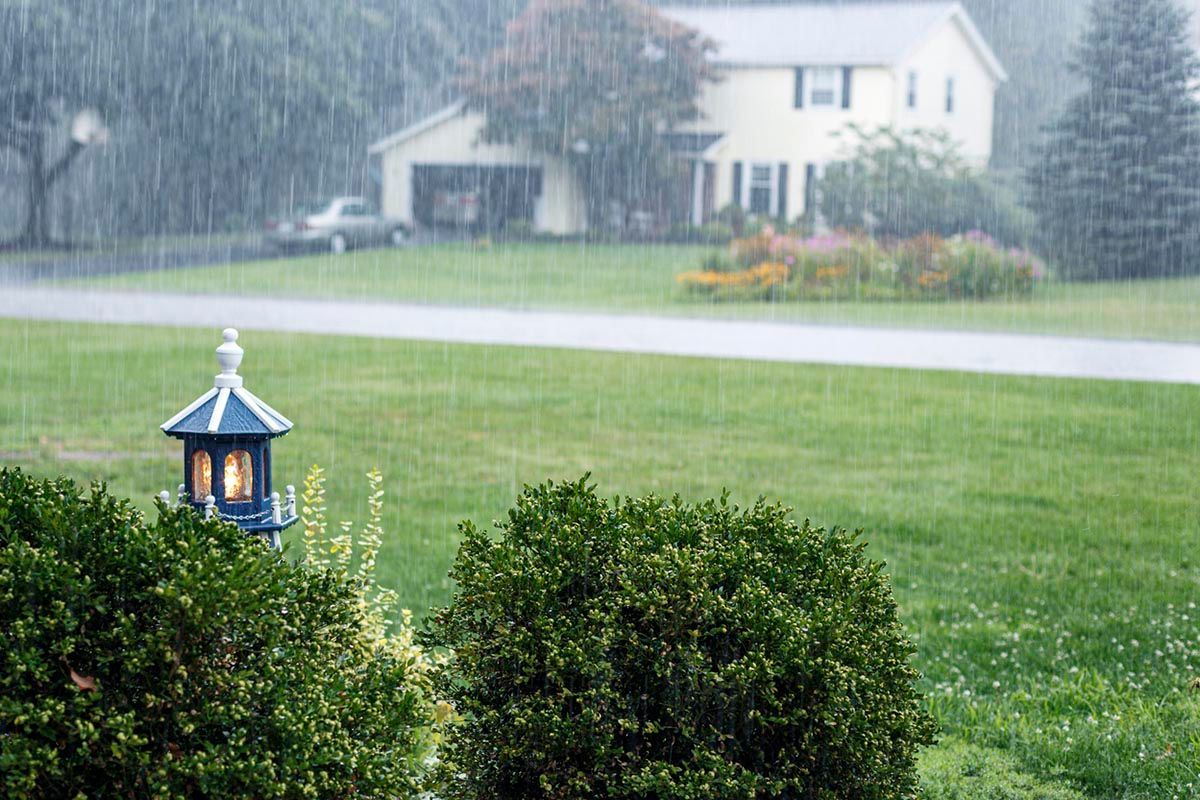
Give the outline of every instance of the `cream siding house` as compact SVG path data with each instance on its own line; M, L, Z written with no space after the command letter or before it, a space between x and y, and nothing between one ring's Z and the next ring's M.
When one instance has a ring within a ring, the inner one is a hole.
M672 150L690 169L689 223L702 224L731 202L752 213L790 219L802 214L812 199L814 180L824 165L840 158L844 145L835 135L850 123L871 127L943 129L959 142L966 157L983 167L991 156L994 94L1007 74L959 3L884 2L841 6L782 5L703 8L667 7L660 12L716 42L714 62L722 81L706 87L700 99L702 118L667 137ZM476 192L496 221L523 216L540 232L577 234L587 230L587 210L582 190L564 159L516 146L482 143L483 116L456 104L371 146L370 152L381 159L383 212L411 223L430 223L432 205L464 187Z

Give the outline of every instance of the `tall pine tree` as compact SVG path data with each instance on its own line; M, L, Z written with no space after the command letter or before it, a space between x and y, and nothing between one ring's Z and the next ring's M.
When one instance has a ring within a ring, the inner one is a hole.
M1050 127L1040 158L1029 174L1032 204L1040 219L1048 250L1066 277L1077 279L1115 279L1200 272L1200 105L1195 98L1200 66L1188 41L1188 16L1171 0L1094 0L1089 23L1071 68L1084 79L1086 90L1071 101L1062 117Z

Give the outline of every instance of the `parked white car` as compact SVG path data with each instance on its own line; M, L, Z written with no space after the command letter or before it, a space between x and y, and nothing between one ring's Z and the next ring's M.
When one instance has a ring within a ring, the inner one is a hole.
M481 199L478 191L436 191L433 196L432 218L435 225L450 225L460 227L471 227L477 225L481 220Z
M280 250L320 247L334 253L344 253L348 248L384 244L399 246L407 243L410 237L410 230L400 221L383 217L362 197L346 196L299 206L294 214L266 220L264 235L268 244Z

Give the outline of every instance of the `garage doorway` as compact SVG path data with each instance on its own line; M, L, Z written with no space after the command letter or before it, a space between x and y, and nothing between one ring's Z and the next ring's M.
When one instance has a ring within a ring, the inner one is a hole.
M476 232L499 232L512 222L520 221L532 224L537 201L542 191L542 171L540 167L515 166L439 165L418 164L413 167L413 213L417 222L428 227L456 228Z

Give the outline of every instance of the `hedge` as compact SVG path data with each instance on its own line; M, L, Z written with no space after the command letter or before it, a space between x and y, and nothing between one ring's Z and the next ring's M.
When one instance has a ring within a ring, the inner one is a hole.
M190 509L161 509L154 523L98 486L86 494L68 480L37 481L15 469L0 469L0 788L8 798L137 797L376 798L406 796L415 789L427 750L429 702L408 654L376 643L358 586L339 572L294 564L228 523L203 520Z

